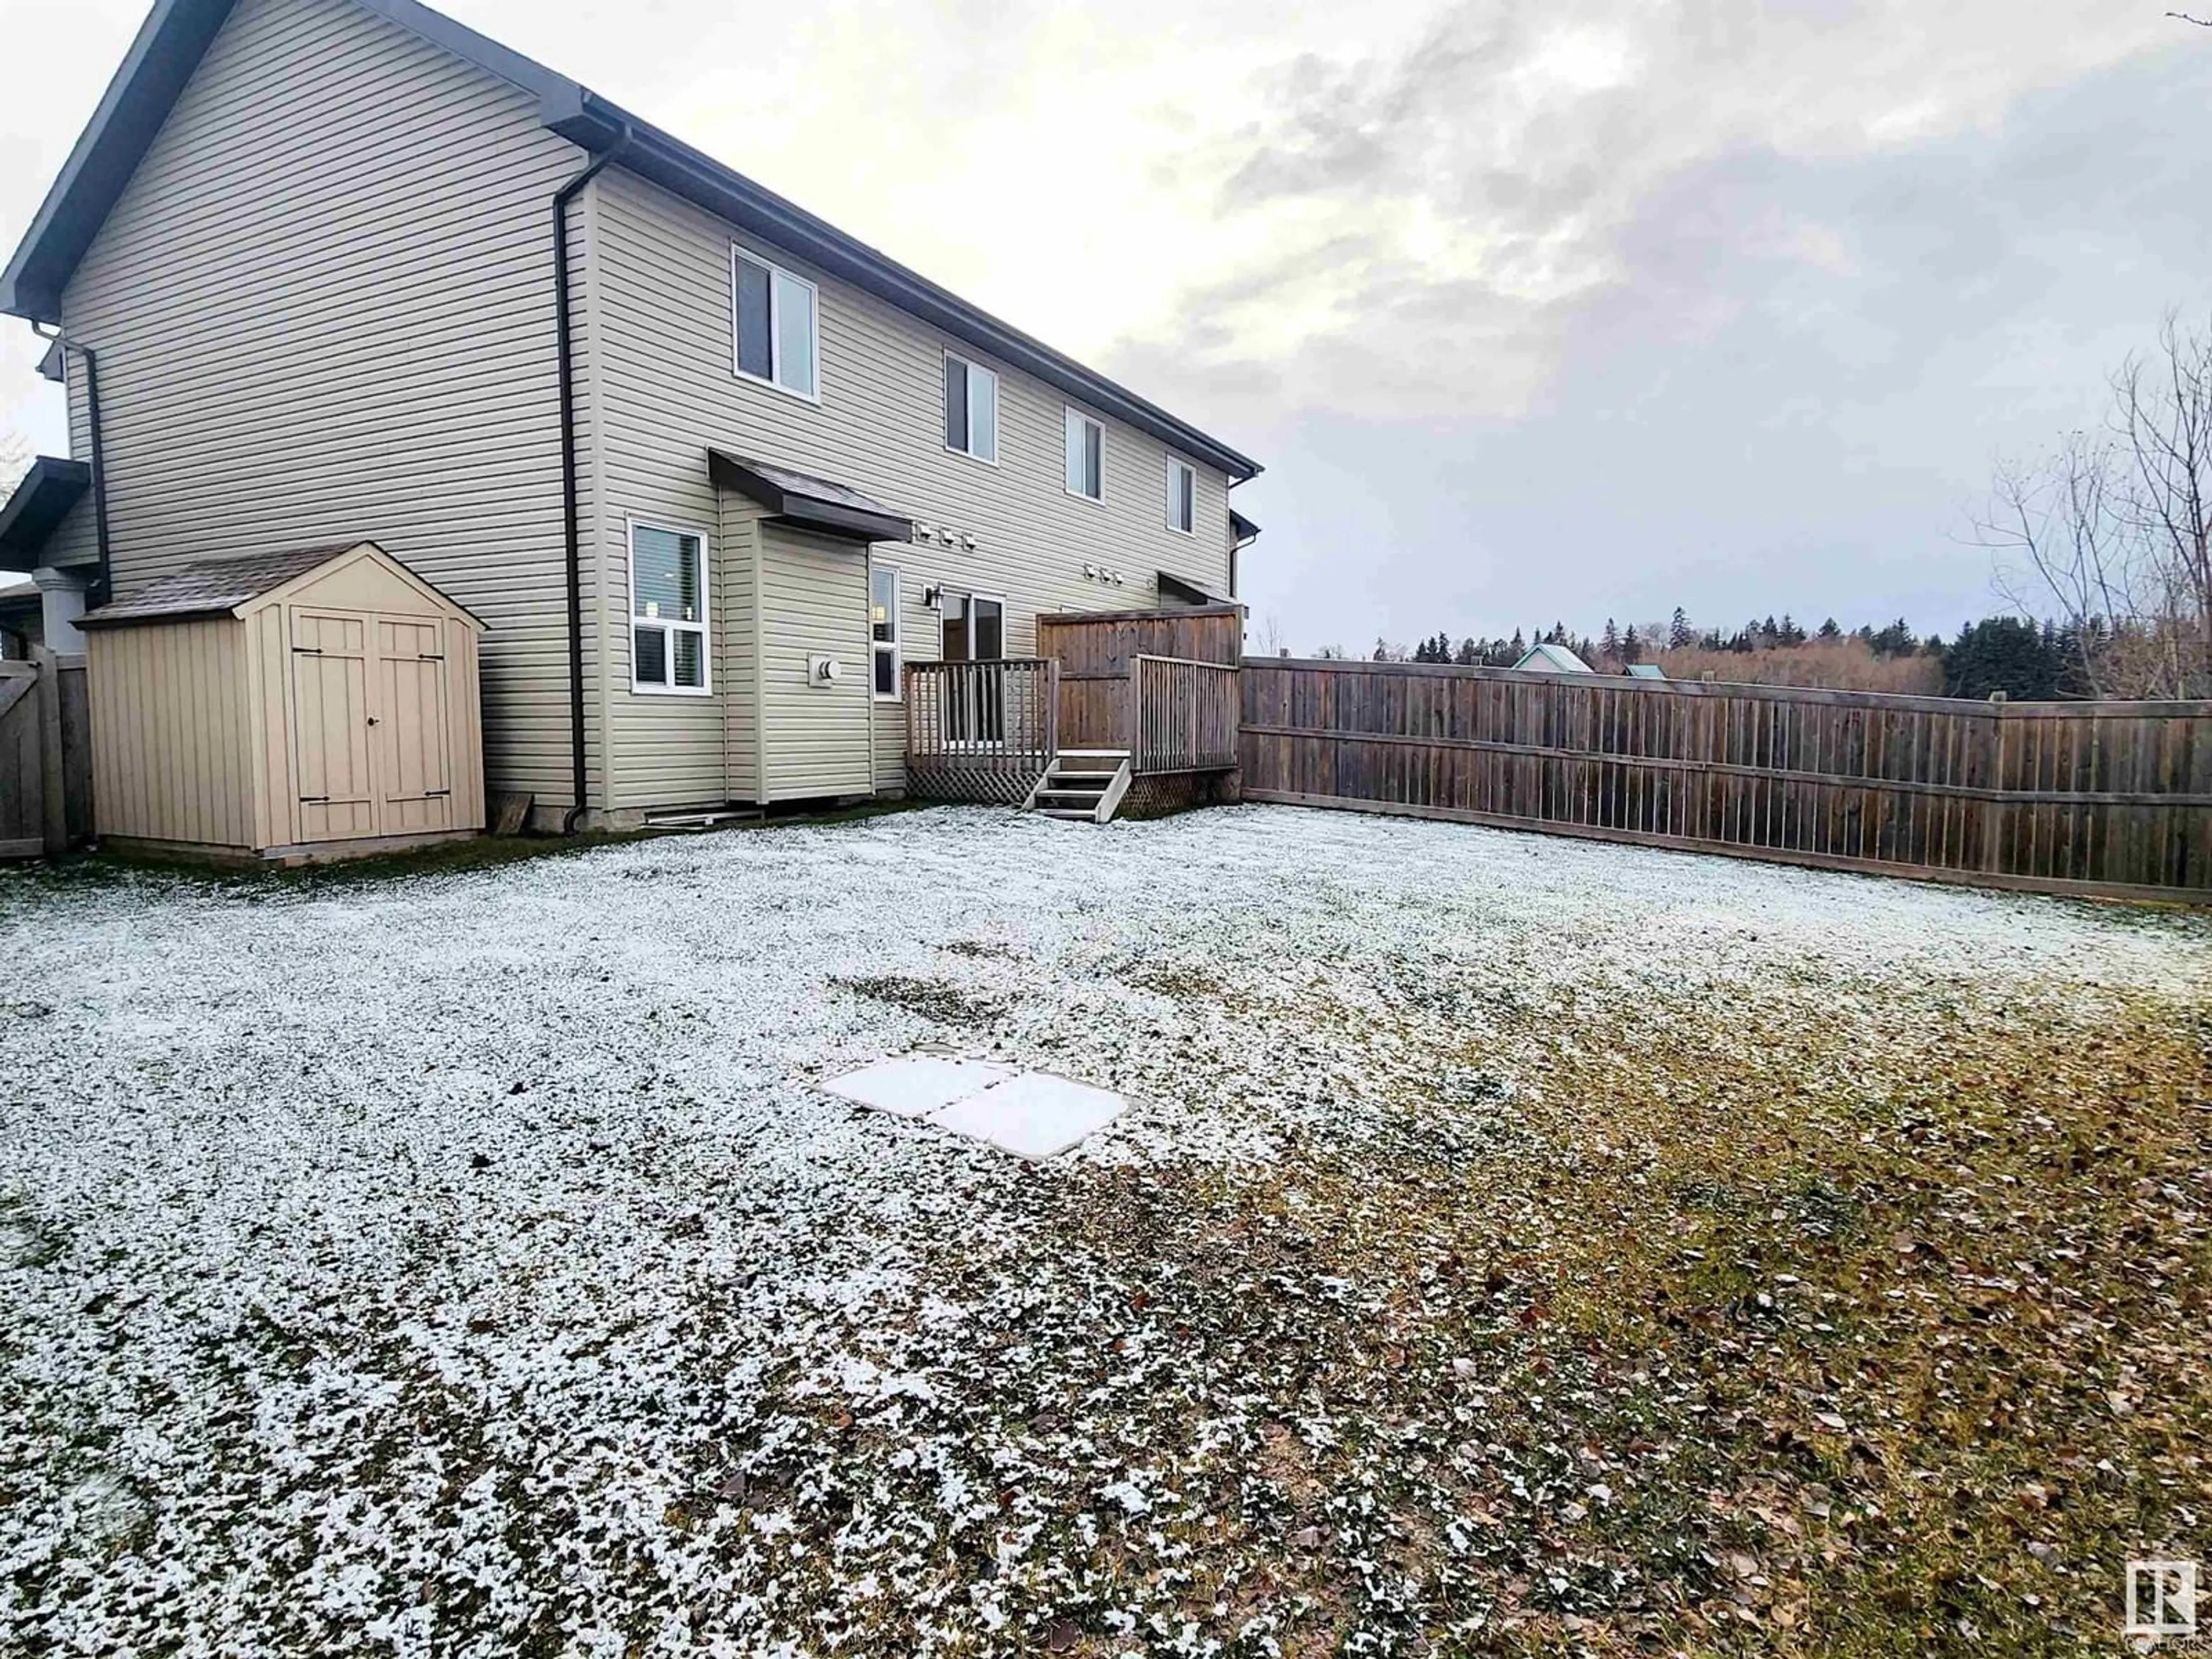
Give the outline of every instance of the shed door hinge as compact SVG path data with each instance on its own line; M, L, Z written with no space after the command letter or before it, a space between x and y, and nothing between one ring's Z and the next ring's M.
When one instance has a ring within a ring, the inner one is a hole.
M300 797L301 804L329 804L331 798L325 796L322 797Z
M424 799L450 798L452 793L449 788L426 792Z
M319 648L295 646L290 648L295 654L322 655L323 652Z

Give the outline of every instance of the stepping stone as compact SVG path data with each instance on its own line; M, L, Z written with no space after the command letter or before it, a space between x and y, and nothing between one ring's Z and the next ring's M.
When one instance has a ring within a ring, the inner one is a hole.
M882 1061L837 1078L823 1085L828 1093L887 1113L908 1118L921 1118L1013 1076L1008 1069L983 1062L930 1054L913 1054Z
M1070 1149L1118 1117L1127 1108L1127 1099L1117 1094L1047 1074L1027 1072L949 1103L927 1119L930 1123L1029 1159L1047 1158Z

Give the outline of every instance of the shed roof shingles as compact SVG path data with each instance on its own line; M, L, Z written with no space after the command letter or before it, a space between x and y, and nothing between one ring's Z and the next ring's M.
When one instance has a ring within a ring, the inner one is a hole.
M100 625L174 617L206 616L229 611L364 544L356 541L295 551L195 563L154 582L129 599L100 606L82 617L81 625Z

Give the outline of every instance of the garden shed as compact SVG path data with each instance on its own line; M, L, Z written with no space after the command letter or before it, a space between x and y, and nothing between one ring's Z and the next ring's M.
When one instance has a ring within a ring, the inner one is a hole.
M96 834L108 844L288 862L361 855L475 835L485 823L477 647L484 623L371 542L190 565L86 614Z

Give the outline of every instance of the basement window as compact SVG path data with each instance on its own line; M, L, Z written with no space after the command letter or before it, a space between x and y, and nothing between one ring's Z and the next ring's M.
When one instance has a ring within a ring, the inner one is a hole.
M633 690L645 694L704 696L709 692L708 617L704 593L708 543L700 534L633 522L630 527Z

